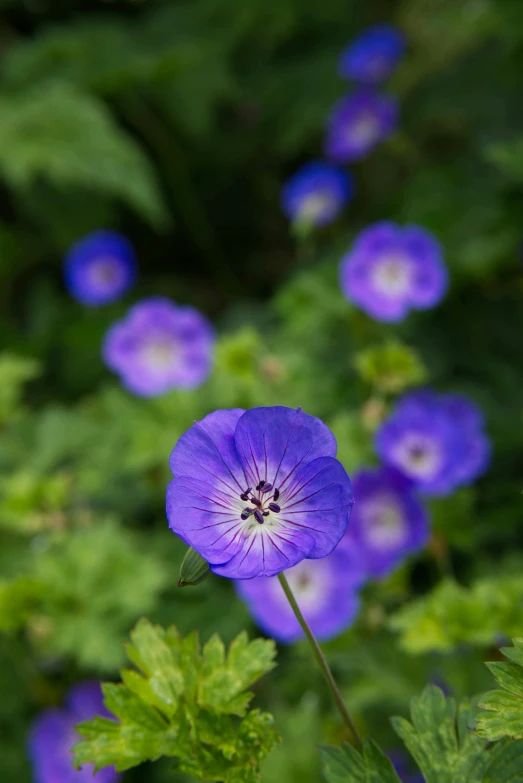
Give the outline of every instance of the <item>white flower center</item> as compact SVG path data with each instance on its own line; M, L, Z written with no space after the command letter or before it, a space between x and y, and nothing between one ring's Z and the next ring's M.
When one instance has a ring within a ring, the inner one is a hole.
M107 287L117 282L121 275L120 268L113 258L109 257L103 257L98 259L92 264L89 272L92 283Z
M439 444L432 438L419 434L412 433L403 438L398 444L394 453L395 463L402 468L407 475L421 479L426 479L431 478L437 473L441 466L442 458L442 453Z
M309 194L303 201L299 210L299 219L304 222L314 222L322 217L327 213L331 212L335 206L334 200L331 195L325 193Z
M380 127L377 118L371 112L362 114L352 123L347 127L347 140L350 144L369 145L378 140L380 135Z
M328 572L323 563L318 560L303 560L285 572L292 591L300 607L309 611L313 611L321 607L329 590ZM288 602L278 581L274 579L274 589L281 603Z
M363 534L367 542L372 548L385 550L395 548L403 542L407 531L403 513L394 496L383 493L363 502L360 511L364 524Z
M156 338L151 340L144 346L143 355L149 368L153 370L161 370L169 368L175 360L178 352L176 344L172 339L166 338Z
M403 295L409 290L412 280L412 270L408 258L398 254L394 255L385 256L375 264L371 274L372 284L376 291L383 295L397 297Z

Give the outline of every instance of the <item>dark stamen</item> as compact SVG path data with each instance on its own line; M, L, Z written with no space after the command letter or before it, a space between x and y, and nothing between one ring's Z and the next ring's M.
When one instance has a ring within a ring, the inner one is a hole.
M279 497L280 497L280 493L279 489L276 488L274 492L273 499L274 501L278 501Z
M264 518L266 516L269 516L270 512L268 511L264 511L263 514Z
M272 489L272 484L268 483L267 483L259 490L263 493L265 493L270 492Z
M270 502L268 507L270 510L276 513L279 513L281 510L280 506L278 504Z
M241 519L244 520L248 518L253 512L253 509L246 507L241 514Z
M250 501L253 504L258 507L261 507L262 505L261 501L259 499L255 498L251 498Z
M265 481L263 480L262 479L256 487L257 492L258 491L262 489L262 488L265 484Z
M249 499L248 494L249 494L251 490L250 486L245 492L240 495L240 499L241 499L244 501L248 501Z
M259 524L263 524L264 522L262 513L257 509L254 512L254 516L256 520Z

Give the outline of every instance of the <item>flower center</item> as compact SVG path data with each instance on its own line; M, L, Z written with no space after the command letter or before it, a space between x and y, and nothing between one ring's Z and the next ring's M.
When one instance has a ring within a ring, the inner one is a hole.
M280 495L280 491L271 484L262 480L256 487L254 491L249 487L240 496L241 500L251 504L245 507L240 515L242 520L246 520L252 515L259 524L264 524L264 517L270 516L270 513L278 513L282 510L278 502Z
M379 138L379 124L375 116L371 113L363 114L347 128L347 139L349 143L355 143L364 145L371 144Z
M367 502L361 511L365 521L365 537L371 546L377 549L384 549L393 548L401 544L405 535L405 526L402 512L394 498L387 495L382 495Z
M300 220L307 222L313 222L331 211L335 205L334 200L329 194L322 193L308 195L303 201L300 208L299 213Z
M103 286L110 286L118 281L120 277L120 270L118 264L110 257L97 259L91 268L91 278L94 283Z
M166 338L158 338L148 342L144 348L144 353L147 363L150 368L160 370L169 367L172 363L176 356L176 347L173 343L173 341Z
M385 257L377 263L373 271L372 278L373 284L376 290L381 293L390 296L397 296L402 295L408 291L411 283L411 272L410 267L405 258L399 255L393 255Z
M433 439L416 435L411 435L403 440L399 445L397 452L397 461L407 474L421 479L430 478L436 474L440 467L442 458L441 451L438 445Z

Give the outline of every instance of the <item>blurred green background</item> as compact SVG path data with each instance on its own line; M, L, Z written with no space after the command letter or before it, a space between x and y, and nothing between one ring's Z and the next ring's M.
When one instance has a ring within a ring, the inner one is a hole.
M431 504L434 536L428 551L383 583L368 586L358 624L327 646L329 659L359 723L388 749L398 745L387 720L390 714L405 714L409 698L431 679L459 696L480 692L493 684L482 662L505 637L523 630L522 523L523 269L520 250L523 202L523 5L517 0L225 0L105 2L66 0L0 0L0 781L31 781L25 750L26 729L37 712L60 701L70 684L85 677L114 678L124 659L122 642L139 616L229 640L244 627L257 632L228 581L212 577L196 590L175 589L184 547L168 530L164 510L168 455L182 431L215 408L278 404L298 406L326 420L339 440L339 455L349 471L374 462L371 432L394 394L423 379L437 387L468 393L483 407L495 448L491 470L477 485ZM338 55L357 32L380 21L392 21L406 33L410 49L388 88L401 102L401 131L353 169L358 194L336 224L301 241L294 238L279 206L281 184L300 164L320 155L326 114L348 87L337 75ZM101 362L100 342L108 326L140 297L159 293L203 309L220 331L215 371L201 389L140 401L123 391ZM435 233L443 245L453 282L442 306L393 326L372 322L343 299L336 280L339 259L361 227L380 219L419 223ZM257 703L273 712L285 743L266 762L264 780L309 783L320 779L318 745L344 736L306 645L279 649L279 668L261 684ZM131 238L140 262L140 284L122 301L93 311L68 297L62 281L62 255L76 238L99 227L117 228ZM127 772L124 781L175 781L166 763Z

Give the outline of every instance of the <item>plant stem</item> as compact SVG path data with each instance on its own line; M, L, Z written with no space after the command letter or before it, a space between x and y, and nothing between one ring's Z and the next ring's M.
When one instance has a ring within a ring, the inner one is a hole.
M322 670L331 690L344 722L349 729L356 747L361 750L363 746L362 740L354 723L345 705L328 663L321 648L312 631L305 619L299 607L295 597L285 576L284 572L280 572L278 579L296 617L308 640L312 648L319 665Z

